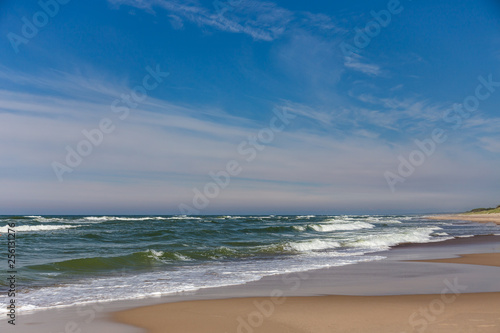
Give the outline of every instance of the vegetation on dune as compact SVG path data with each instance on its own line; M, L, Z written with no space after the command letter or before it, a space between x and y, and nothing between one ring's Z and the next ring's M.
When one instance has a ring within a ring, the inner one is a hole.
M499 205L495 208L479 208L473 209L465 213L468 214L485 214L500 213L500 205Z

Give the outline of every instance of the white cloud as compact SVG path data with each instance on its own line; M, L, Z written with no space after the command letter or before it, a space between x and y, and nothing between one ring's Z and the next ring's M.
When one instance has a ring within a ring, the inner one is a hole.
M196 24L201 27L209 27L226 32L247 34L256 40L271 41L281 37L290 27L310 29L314 28L326 33L343 31L329 15L306 12L293 12L272 2L253 0L245 0L233 5L230 1L221 1L221 5L212 4L209 8L202 6L198 1L190 0L155 0L147 2L143 0L107 0L114 5L127 5L146 10L156 15L155 8L161 8L169 12L168 16L174 28L179 29L183 27L183 20Z
M293 18L293 14L289 11L274 4L275 3L256 1L244 1L233 7L229 5L225 8L223 14L214 7L210 8L205 8L195 1L159 0L151 1L147 3L141 0L110 0L111 3L133 6L138 8L151 10L155 7L159 7L170 12L169 17L175 17L174 24L175 29L182 26L182 19L196 24L201 27L211 27L218 30L235 33L241 33L248 34L256 40L270 41L276 39L285 31L287 26Z
M437 191L434 197L444 198L456 190L445 191L453 183L469 184L490 194L494 191L491 179L499 176L490 162L450 144L445 151L456 149L458 155L449 158L440 150L399 189L396 198L389 190L383 178L384 171L397 168L399 154L407 154L416 148L411 144L400 144L396 151L378 137L378 133L362 127L354 127L349 135L338 138L317 129L328 129L349 116L338 119L338 115L306 105L288 102L281 105L297 115L296 119L263 150L253 162L246 162L236 149L239 144L269 124L238 118L225 120L224 113L207 107L181 106L150 97L124 121L118 120L108 107L118 94L128 89L120 86L100 92L84 84L68 89L66 96L31 92L1 91L0 124L0 168L3 172L0 178L2 210L29 207L39 211L61 212L62 207L79 207L86 210L123 209L121 213L155 211L176 213L178 203L190 203L193 187L201 188L210 180L208 172L222 170L230 159L239 160L244 170L213 203L207 213L238 208L241 213L263 209L308 209L324 210L363 208L382 211L392 208L394 200L409 199L413 208L433 201L428 199L433 190ZM64 161L66 144L73 147L83 138L82 130L95 128L102 117L110 117L116 126L115 132L106 136L102 145L98 146L72 174L66 174L64 183L59 183L51 168L51 161ZM36 84L48 83L58 92L54 77L42 77ZM58 81L58 85L73 87L65 81ZM479 165L482 169L481 174L472 173ZM485 140L496 150L495 142ZM111 86L106 82L99 82L101 86ZM83 78L77 82L93 82ZM305 118L314 122L306 124ZM273 116L270 108L269 119Z
M358 60L354 60L350 57L351 60L345 62L345 66L350 69L369 75L374 76L378 76L382 74L382 70L381 70L380 66L374 64L364 63L363 63Z

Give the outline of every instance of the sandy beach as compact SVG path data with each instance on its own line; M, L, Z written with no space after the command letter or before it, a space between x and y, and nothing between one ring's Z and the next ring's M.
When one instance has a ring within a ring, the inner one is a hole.
M474 292L474 279L480 280L500 273L500 253L455 253L460 257L447 259L413 260L405 266L398 266L402 276L390 282L397 295L375 296L331 295L296 297L284 297L280 289L271 291L268 297L253 297L198 300L147 306L119 312L113 314L113 319L122 323L145 329L150 333L173 332L189 332L282 333L360 332L367 333L438 332L442 333L471 332L498 333L500 329L500 291L497 284L494 288L495 292ZM464 252L469 248L465 244L477 242L464 239L458 239L432 245L429 249L450 248L459 245ZM364 276L364 285L373 279L373 288L379 289L377 275L382 274L374 268L378 263L369 263L364 273L374 277ZM409 253L421 252L427 245L417 245L409 248L402 248L401 258L410 257ZM428 278L438 274L439 268L446 271L446 278L441 277L427 282ZM468 269L469 281L459 274L460 269ZM492 246L498 243L498 237L483 238L489 240ZM438 291L431 294L420 294L426 290L425 286ZM398 283L403 283L403 288L398 289ZM412 282L405 285L405 281Z
M495 223L500 225L500 213L494 213L490 214L448 214L428 216L426 217L430 219L441 220L463 220L476 222Z
M499 332L500 324L500 309L498 305L500 293L468 294L455 294L450 290L449 293L441 295L387 296L342 296L296 297L283 299L253 298L200 301L173 303L121 312L115 315L116 319L129 324L145 328L151 333L170 332L202 332L206 333L235 332L242 333L261 332L265 333L346 332L381 333L400 332L440 332L444 333L469 332Z
M21 314L19 324L14 327L0 323L0 331L23 333L37 332L41 333L70 332L90 333L97 332L120 333L165 332L200 333L221 332L234 333L329 332L397 333L422 332L499 332L500 324L500 283L499 277L500 236L477 236L424 244L403 244L376 254L387 258L381 260L304 272L270 276L247 284L203 289L195 292L169 295L159 298L120 301L115 303L88 304L83 307L71 307Z
M448 263L476 265L491 266L500 267L500 253L482 253L478 254L467 254L461 255L457 258L425 260L420 261L422 262Z

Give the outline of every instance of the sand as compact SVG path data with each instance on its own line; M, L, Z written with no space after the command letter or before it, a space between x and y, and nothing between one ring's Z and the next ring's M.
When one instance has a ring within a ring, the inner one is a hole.
M310 297L292 297L284 299L252 298L181 302L141 308L115 314L115 319L131 325L142 327L153 333L167 332L176 333L221 333L225 332L246 333L260 332L265 333L312 333L353 332L368 333L437 332L444 333L471 332L498 333L500 329L500 293L466 294L455 294L448 289L443 295L368 296L332 296Z
M494 213L490 214L448 214L428 216L426 217L430 219L445 220L463 220L477 222L483 222L487 223L490 222L500 224L500 213Z
M173 333L222 333L226 332L245 333L296 333L349 332L372 333L434 332L445 333L469 332L494 333L500 332L500 293L464 293L465 289L457 280L443 281L441 293L430 295L362 296L324 296L302 297L282 297L278 294L269 297L190 301L149 306L118 312L112 316L119 322L146 329L150 333L168 332ZM459 258L432 260L425 260L426 262L500 266L500 253L465 254Z
M500 253L483 253L479 254L467 254L461 255L457 258L445 259L423 260L418 260L421 262L448 263L465 264L488 266L500 267Z

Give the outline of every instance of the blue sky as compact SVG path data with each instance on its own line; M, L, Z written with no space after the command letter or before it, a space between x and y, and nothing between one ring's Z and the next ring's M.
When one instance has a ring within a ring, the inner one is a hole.
M500 202L500 19L500 4L493 0L389 1L280 1L270 2L247 0L213 1L139 0L62 1L47 0L40 2L3 1L0 5L0 211L5 214L179 214L186 207L199 214L405 213L460 211L480 206L497 206ZM219 185L209 174L224 171L230 161L236 161L239 171ZM82 132L97 129L104 118L112 129L92 144ZM90 142L92 150L71 167L66 159L69 150L87 149ZM437 129L444 141L431 143L427 152L414 141L429 142ZM414 158L408 175L399 165ZM281 126L279 131L269 129L272 122ZM462 103L468 103L466 111L458 112ZM144 90L144 79L152 88Z

